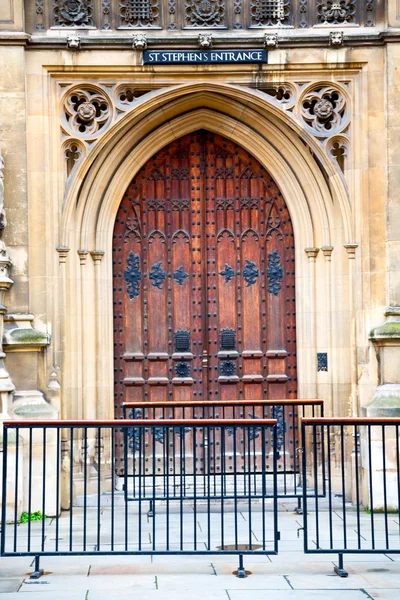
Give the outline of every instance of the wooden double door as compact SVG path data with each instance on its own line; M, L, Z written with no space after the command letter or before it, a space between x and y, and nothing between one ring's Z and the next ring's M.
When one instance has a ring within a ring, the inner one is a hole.
M115 411L116 418L122 417L122 403L126 401L268 399L296 398L295 252L292 224L283 196L269 174L253 156L233 142L211 132L201 130L185 136L162 149L137 174L125 193L117 214L113 239Z

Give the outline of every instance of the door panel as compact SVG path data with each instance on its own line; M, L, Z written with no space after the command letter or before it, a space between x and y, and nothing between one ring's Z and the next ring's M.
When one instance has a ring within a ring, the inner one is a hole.
M168 145L149 161L134 178L123 198L116 219L113 248L115 360L115 416L122 417L121 402L147 400L211 400L296 398L294 237L289 213L281 193L268 173L249 153L224 137L204 131L198 131ZM196 468L203 471L202 456L198 456Z

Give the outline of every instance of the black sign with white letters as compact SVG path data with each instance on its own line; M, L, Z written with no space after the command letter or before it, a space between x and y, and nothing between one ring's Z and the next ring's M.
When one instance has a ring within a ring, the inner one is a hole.
M143 57L144 64L219 64L223 63L232 64L241 64L266 63L268 58L267 49L225 50L222 50L144 50Z

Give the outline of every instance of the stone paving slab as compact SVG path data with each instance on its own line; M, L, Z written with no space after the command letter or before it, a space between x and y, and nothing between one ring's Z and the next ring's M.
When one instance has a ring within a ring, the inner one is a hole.
M0 595L7 592L17 592L19 589L22 583L23 579L21 578L2 578L4 577L0 578Z
M375 600L399 600L400 592L399 588L395 589L367 589L368 594Z
M265 576L264 574L258 573L241 580L233 578L232 573L236 567L234 566L229 575L205 576L201 576L197 575L189 578L179 575L157 576L157 584L158 590L165 593L165 598L169 598L169 592L175 590L186 590L189 599L191 590L202 590L206 596L209 591L224 590L234 586L234 582L240 582L235 585L243 590L256 589L275 590L291 588L284 577L272 575Z
M358 590L347 590L344 595L342 590L341 592L328 590L320 591L308 590L304 591L288 590L282 591L274 591L273 596L270 595L271 600L367 600L368 598L365 592ZM256 590L248 591L244 596L243 591L228 589L228 600L266 600L266 590Z

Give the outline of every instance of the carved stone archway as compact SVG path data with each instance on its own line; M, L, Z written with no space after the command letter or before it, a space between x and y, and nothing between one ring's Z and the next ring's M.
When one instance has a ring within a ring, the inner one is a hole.
M310 134L303 130L259 92L222 84L198 83L160 90L139 101L135 111L128 114L107 131L80 165L65 200L60 247L69 248L67 264L62 266L65 306L59 312L65 315L63 356L64 386L63 415L96 418L113 418L112 255L112 235L115 218L122 196L132 178L152 155L171 141L200 128L208 129L235 142L250 152L269 171L284 195L292 218L296 242L296 281L299 397L313 397L323 395L331 400L331 412L337 412L333 405L348 401L351 383L350 367L345 367L337 381L331 378L323 389L317 385L317 323L324 333L324 342L333 363L339 359L336 348L340 348L341 362L346 352L350 362L350 342L347 329L352 309L349 305L348 260L343 245L352 241L352 218L345 186L336 166ZM332 283L342 281L342 292L332 303ZM315 291L317 278L329 290L327 298ZM84 382L79 393L74 380ZM332 247L337 250L331 263ZM336 338L334 346L331 338L334 330ZM90 251L93 261L85 260ZM323 249L317 260L319 247Z

